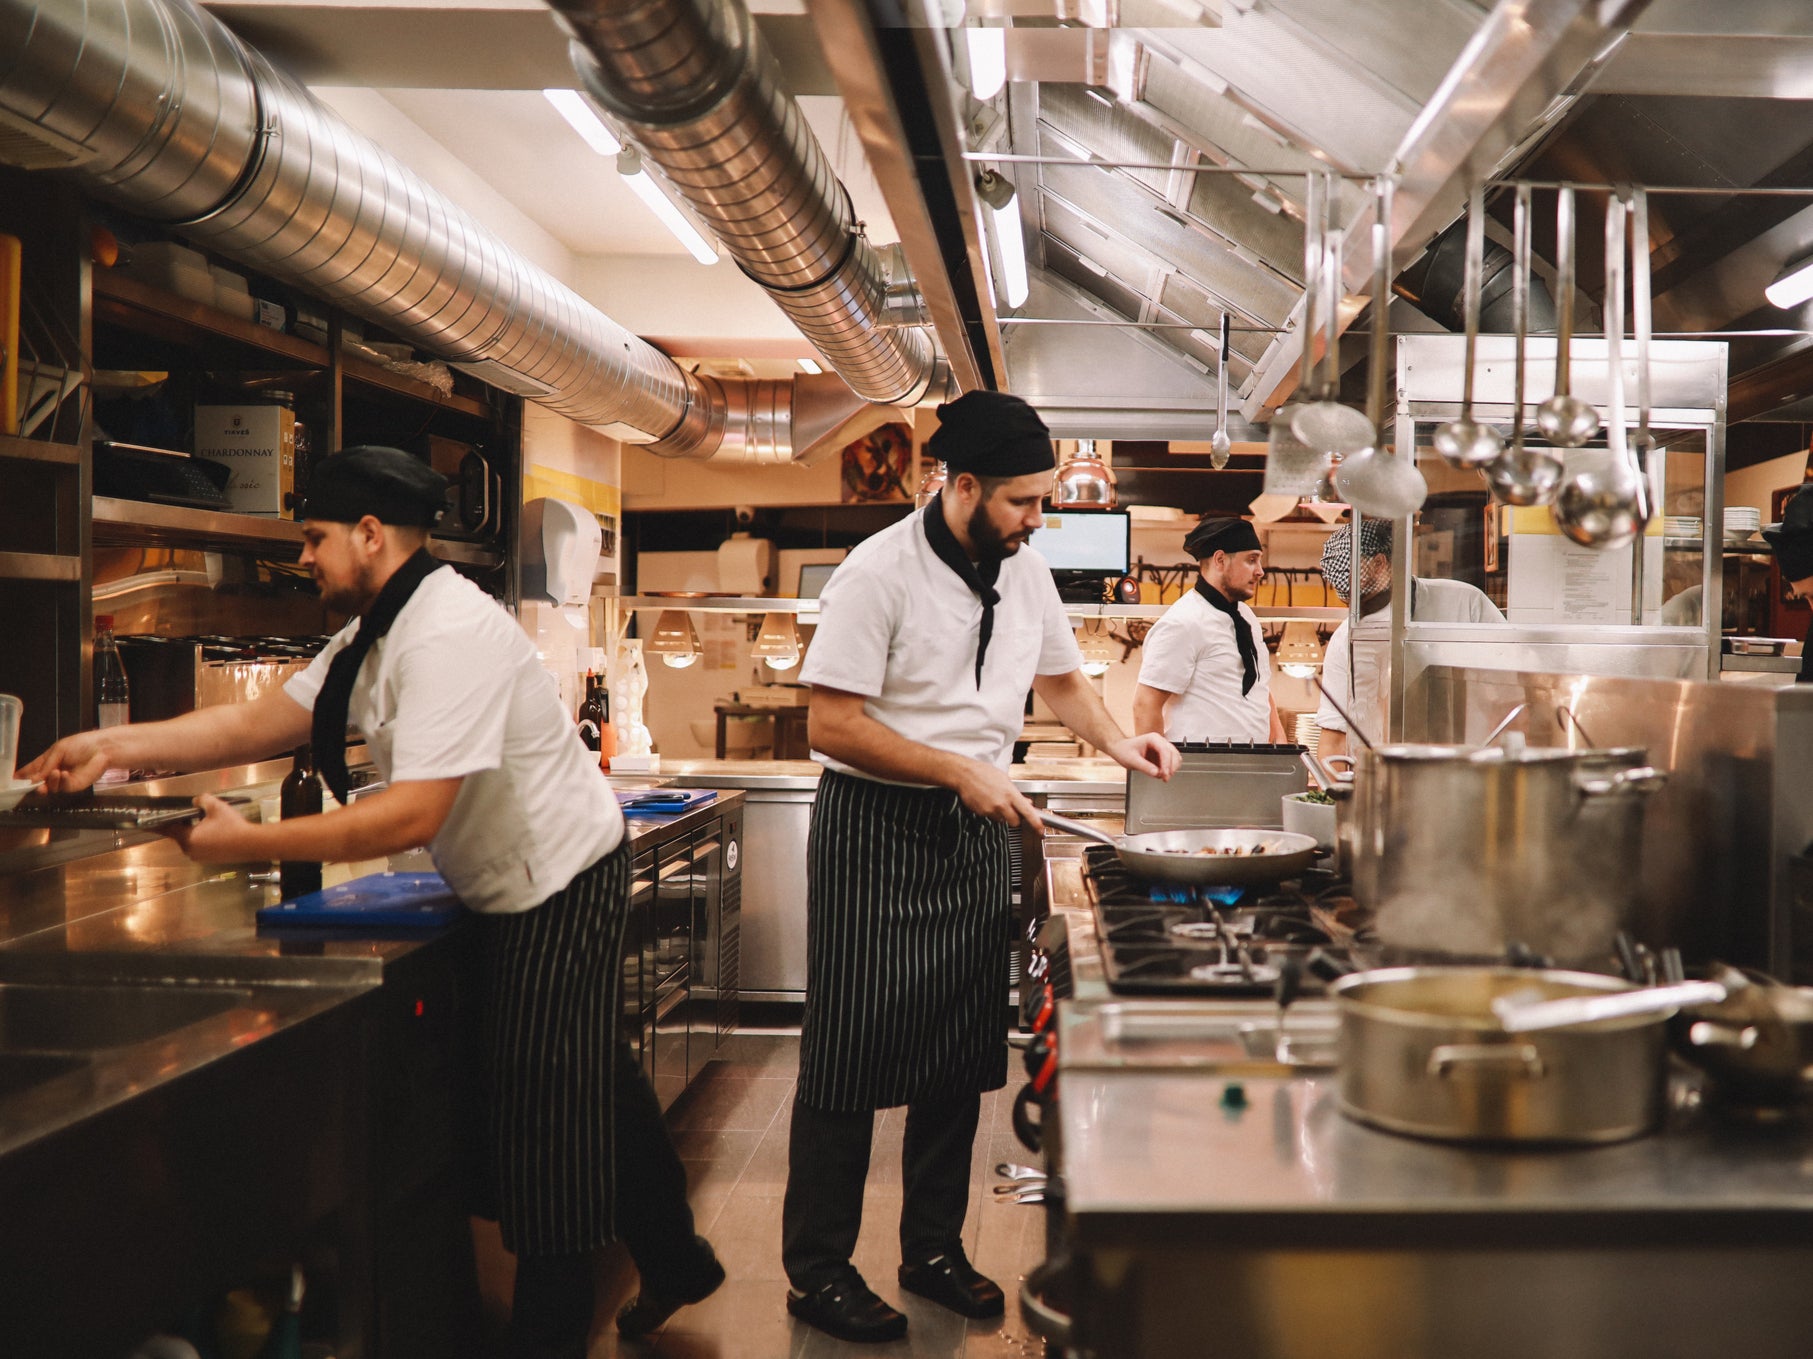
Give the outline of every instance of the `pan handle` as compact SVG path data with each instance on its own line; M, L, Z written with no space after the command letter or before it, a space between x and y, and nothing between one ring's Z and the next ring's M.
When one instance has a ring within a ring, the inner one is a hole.
M1054 829L1115 848L1119 848L1119 841L1114 837L1084 822L1041 810L1039 814L1041 820L1047 828Z

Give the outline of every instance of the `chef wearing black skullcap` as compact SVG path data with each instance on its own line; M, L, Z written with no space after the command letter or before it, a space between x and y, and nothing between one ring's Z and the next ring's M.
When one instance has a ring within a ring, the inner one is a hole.
M1761 531L1775 555L1780 572L1791 596L1803 599L1813 599L1813 485L1802 488L1784 507L1782 522ZM1802 683L1813 682L1813 635L1803 647L1802 664L1796 680Z
M1248 605L1264 577L1263 550L1254 525L1241 518L1205 517L1186 535L1184 550L1198 562L1199 572L1193 589L1172 605L1151 629L1144 643L1133 711L1136 731L1161 731L1173 741L1282 742L1282 725L1269 691L1269 658L1259 621Z
M1048 431L1030 405L1010 395L978 390L943 406L926 452L947 464L947 485L925 509L860 544L838 568L821 596L818 627L800 674L811 686L810 737L822 774L808 844L808 979L782 1226L790 1312L843 1340L884 1341L904 1335L907 1319L873 1293L851 1263L861 1221L875 1110L906 1105L899 1285L971 1318L1001 1314L1003 1292L971 1267L961 1245L981 1092L1000 1088L1007 1078L1009 827L1037 817L1006 772L1031 688L1081 737L1127 767L1168 778L1179 758L1162 738L1124 736L1082 675L1075 639L1045 562L1025 543L1038 527L1056 463Z
M67 738L32 766L55 789L87 787L105 767L214 768L263 759L311 741L328 787L346 800L345 739L356 728L388 787L334 815L254 825L216 797L202 797L205 819L177 835L188 855L202 862L368 859L427 845L442 876L479 918L487 968L483 1058L495 1199L505 1245L518 1255L510 1354L582 1358L593 1317L596 1249L622 1238L642 1273L643 1293L619 1315L620 1330L644 1334L724 1279L710 1245L694 1234L684 1175L654 1095L633 1056L614 1040L629 878L622 814L519 624L496 601L426 551L427 534L445 506L446 479L399 449L358 446L333 455L313 469L304 511L302 560L329 606L354 616L304 672L254 701Z

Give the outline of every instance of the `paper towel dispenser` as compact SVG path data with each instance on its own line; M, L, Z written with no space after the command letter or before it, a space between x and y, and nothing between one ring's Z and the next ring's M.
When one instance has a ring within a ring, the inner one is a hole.
M525 502L521 517L522 589L524 597L566 606L585 604L589 600L602 555L602 531L596 516L582 505L555 498L537 498Z
M718 587L723 593L751 597L757 597L770 594L775 586L775 555L773 541L753 537L745 533L736 533L719 546L717 555Z

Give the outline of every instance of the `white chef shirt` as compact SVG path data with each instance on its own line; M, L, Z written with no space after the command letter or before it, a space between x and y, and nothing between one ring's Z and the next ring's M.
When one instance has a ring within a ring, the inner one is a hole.
M426 577L363 663L349 703L349 727L359 730L381 775L391 783L465 776L450 813L429 847L436 867L469 909L492 913L520 912L536 906L621 842L625 830L621 813L593 753L586 749L525 632L497 602L450 568ZM360 626L357 618L344 627L305 671L286 682L284 693L312 712L331 661Z
M1257 660L1255 683L1249 692L1242 694L1243 673L1234 621L1191 588L1152 627L1143 643L1139 683L1172 694L1164 703L1164 735L1173 742L1235 741L1264 743L1271 739L1271 711L1269 693L1270 662L1260 623L1246 603L1236 604L1242 622L1251 632Z
M801 681L864 696L864 712L908 740L1005 768L1024 722L1025 702L1035 676L1065 674L1080 668L1081 656L1046 562L1027 545L1002 561L995 587L999 598L979 689L974 668L983 605L971 588L933 552L921 521L922 510L863 541L838 567L821 593L818 625L800 672ZM816 750L813 757L831 769L864 774Z
M1325 651L1321 683L1373 739L1384 739L1386 731L1386 681L1392 612L1390 603L1362 620L1353 649L1358 676L1357 690L1349 667L1348 640L1351 619L1339 624ZM1483 592L1465 582L1417 578L1413 583L1413 621L1424 623L1503 623L1505 617ZM1318 727L1346 732L1349 725L1324 697L1315 713Z

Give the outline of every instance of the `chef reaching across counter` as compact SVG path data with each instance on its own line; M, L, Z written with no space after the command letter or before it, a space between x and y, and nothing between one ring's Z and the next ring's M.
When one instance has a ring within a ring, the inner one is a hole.
M924 510L861 543L839 567L821 597L819 625L800 675L810 686L810 743L825 769L814 806L808 847L808 976L782 1233L790 1312L831 1335L851 1341L890 1341L906 1333L906 1317L875 1294L850 1262L859 1235L875 1110L906 1105L899 1285L970 1318L1001 1315L1003 1291L971 1266L961 1246L981 1092L1003 1087L1007 1076L1009 828L1038 817L1006 772L1030 688L1077 734L1126 767L1168 779L1179 757L1162 737L1124 735L1080 671L1081 658L1047 565L1025 542L1038 527L1056 463L1048 431L1030 405L1007 394L977 390L938 408L941 423L925 450L948 465L947 486Z
M479 913L487 968L483 1063L496 1200L504 1244L518 1255L508 1354L514 1359L581 1359L593 1320L596 1248L622 1238L642 1274L642 1292L617 1317L624 1334L642 1335L718 1287L725 1275L708 1243L694 1233L684 1174L653 1091L615 1029L628 903L628 854L621 812L521 627L498 603L428 554L425 542L445 503L446 479L398 449L362 446L335 453L311 472L301 559L328 605L355 616L304 672L258 700L66 737L24 770L58 792L89 787L106 767L218 768L272 756L310 740L327 784L343 803L349 794L344 745L351 719L389 786L335 814L254 825L216 797L201 797L204 819L176 833L188 856L204 863L369 859L428 844L437 868L468 907Z
M1263 549L1252 523L1241 518L1211 517L1202 519L1185 538L1184 550L1199 563L1198 581L1153 626L1145 639L1133 712L1137 732L1163 732L1171 741L1281 743L1285 734L1269 686L1270 662L1259 620L1248 605L1264 578Z
M1349 654L1350 621L1343 621L1336 629L1324 654L1322 685L1335 701L1322 700L1315 716L1320 730L1317 753L1325 757L1349 752L1347 722L1336 709L1337 704L1354 718L1366 736L1382 740L1387 730L1385 680L1392 600L1393 525L1386 520L1362 519L1359 554L1363 619ZM1462 581L1415 578L1411 579L1411 622L1504 623L1504 615L1481 590ZM1319 567L1325 581L1344 603L1350 600L1352 525L1342 524L1326 538Z

